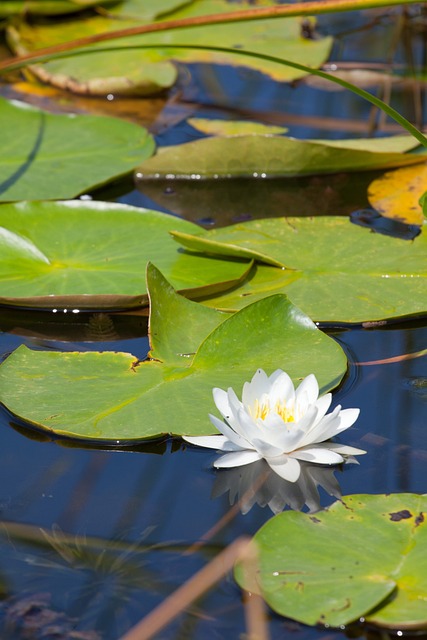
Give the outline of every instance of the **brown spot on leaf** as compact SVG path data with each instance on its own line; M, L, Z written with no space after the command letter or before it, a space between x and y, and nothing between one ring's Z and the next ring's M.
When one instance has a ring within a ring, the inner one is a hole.
M284 571L279 571L278 570L277 575L294 575L303 574L306 572L300 571L290 571L282 570Z
M415 526L418 526L424 522L425 518L423 512L420 512L418 516L415 519Z
M334 611L342 611L346 609L350 608L351 604L351 600L348 598L346 598L345 601L344 605L342 607L331 609Z
M310 520L315 523L319 523L322 521L314 516L310 516Z
M389 513L390 519L391 521L396 522L397 522L404 519L408 519L413 517L410 511L406 510L402 510L397 512Z
M141 364L139 360L136 360L132 362L131 367L130 366L131 371L135 372L136 368L140 366L140 364Z

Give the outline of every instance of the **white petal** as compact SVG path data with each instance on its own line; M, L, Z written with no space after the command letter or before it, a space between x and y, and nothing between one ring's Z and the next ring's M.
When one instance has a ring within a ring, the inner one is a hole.
M219 468L225 468L232 467L241 466L252 463L256 461L261 459L261 456L255 451L244 450L242 451L227 453L214 462L214 467Z
M317 416L317 409L315 405L312 405L301 419L296 423L290 423L282 430L278 432L274 444L280 447L284 453L289 453L305 444L305 438Z
M283 450L264 440L256 438L257 439L253 439L252 443L254 447L259 453L263 458L279 456L283 453Z
M271 458L266 458L266 461L274 472L284 479L290 482L295 482L299 479L301 467L299 463L296 459L288 457L287 455L283 454L283 455Z
M238 411L243 408L243 405L238 398L233 388L229 387L227 391L227 402L230 409L236 416L238 412Z
M306 431L306 435L301 441L300 446L305 446L310 444L319 443L333 437L336 433L340 423L339 415L341 410L340 404L330 413L325 416L318 422L314 420L313 425Z
M213 388L212 393L215 404L222 416L228 420L231 413L231 409L228 400L228 396L227 392L222 389L218 388Z
M269 394L270 406L274 407L276 403L284 404L293 407L294 404L295 392L294 386L292 381L288 374L283 371L277 370L270 378L270 382L274 375L279 374L274 379Z
M281 430L288 428L284 421L277 413L271 412L266 417L264 420L260 419L257 420L257 424L262 428L265 428L265 430L270 430L277 435L279 435Z
M240 427L240 431L242 435L248 442L253 443L253 439L265 439L268 443L268 438L264 426L263 421L259 419L257 421L253 420L251 416L242 408L238 413L238 419Z
M270 388L275 382L275 381L283 375L288 376L282 369L277 369L269 376Z
M202 447L215 449L219 451L232 451L241 450L241 447L240 447L229 440L229 439L222 435L214 435L210 436L203 436L197 437L183 436L183 440L191 444Z
M329 439L342 432L352 426L359 416L360 410L358 409L348 409L342 410L340 405L338 405L333 412L325 416L308 435L309 442L305 442L304 444L313 443L319 443Z
M242 402L245 407L253 406L256 400L260 400L261 396L269 391L271 386L268 378L266 374L262 369L258 369L252 378L251 382L245 382L243 386L242 397Z
M244 429L239 418L239 413L244 410L243 404L241 403L233 389L230 387L227 391L227 395L228 403L231 413L230 420L227 421L235 432L241 436L245 438L246 434Z
M367 453L366 451L358 448L346 445L343 445L339 443L329 442L328 445L328 449L329 449L343 455L362 455Z
M293 452L289 455L295 458L317 464L338 464L343 462L343 458L340 454L330 450L326 446L322 447L320 444L318 447L306 447Z
M315 403L318 411L316 420L315 424L319 422L326 414L331 404L332 398L332 393L327 393L319 398Z
M318 398L319 392L319 388L317 380L314 374L310 374L302 381L296 390L295 397L295 403L297 411L302 411L297 415L303 415L309 406L315 403Z
M211 414L209 414L209 418L214 426L222 433L222 435L232 442L238 447L242 449L252 448L249 442L244 438L238 434L228 425Z
M338 434L350 427L355 423L359 416L360 412L360 408L350 408L341 410L340 415L340 424Z

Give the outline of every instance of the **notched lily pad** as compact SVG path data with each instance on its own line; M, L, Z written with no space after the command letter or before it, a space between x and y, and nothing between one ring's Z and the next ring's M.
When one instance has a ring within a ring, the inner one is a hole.
M240 388L259 366L270 372L278 368L286 369L295 382L310 373L315 373L323 392L338 385L346 370L346 357L340 346L317 328L315 324L283 295L271 296L231 316L207 310L197 303L188 301L173 291L163 277L153 266L149 266L147 275L151 304L150 325L151 353L155 360L140 362L129 353L68 353L33 351L21 346L0 365L0 400L11 412L35 426L56 434L92 440L124 442L157 437L163 434L194 435L207 435L216 431L208 419L208 413L214 410L212 391L213 386Z
M254 537L259 549L259 573L255 576L246 576L241 565L236 568L236 579L243 588L262 593L266 601L276 612L309 625L326 624L336 627L354 622L363 617L370 623L391 629L410 630L427 628L427 495L403 494L383 495L350 495L335 503L327 510L311 515L298 512L286 512L274 517L261 528Z
M184 251L170 238L168 231L179 228L184 232L196 232L200 227L160 212L141 209L124 205L73 200L62 202L27 202L0 205L0 303L15 306L36 308L99 309L128 309L146 305L148 301L145 278L145 270L148 260L155 260L177 289L184 290L190 298L215 294L237 285L244 279L250 266L249 262L238 259L234 261L209 258Z
M279 292L286 293L292 301L318 321L360 322L427 312L425 293L427 270L427 233L422 233L414 242L372 233L368 230L352 224L343 217L321 217L316 218L281 218L252 221L220 229L199 232L197 236L173 233L176 240L192 251L199 251L205 254L252 258L261 263L243 286L227 294L206 300L205 304L223 309L238 309L263 296Z

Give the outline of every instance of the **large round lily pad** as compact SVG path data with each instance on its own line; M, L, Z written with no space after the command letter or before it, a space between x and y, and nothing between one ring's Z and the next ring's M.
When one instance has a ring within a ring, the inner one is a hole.
M296 512L285 512L274 517L262 527L254 537L259 549L259 573L255 576L245 576L242 566L236 568L236 579L244 588L261 593L271 607L283 615L307 624L345 625L363 617L370 623L399 630L427 628L427 495L401 494L383 495L353 495L344 497L342 502L336 502L328 509L313 515Z
M72 307L98 309L121 309L147 304L145 271L148 260L155 261L177 289L191 290L188 295L195 296L235 286L248 270L248 261L215 259L183 251L168 233L172 228L192 233L200 228L191 223L160 212L101 202L66 201L62 202L27 202L0 205L0 302L4 304L42 308Z
M279 218L253 221L224 228L200 232L196 237L178 233L173 236L187 248L213 255L253 258L262 263L244 286L228 294L210 299L206 304L224 309L237 309L266 295L283 291L313 319L320 321L360 322L426 312L427 234L423 232L414 242L377 234L353 224L343 217L319 217L315 218Z
M215 432L207 414L215 410L212 397L212 387L233 387L240 394L244 382L251 378L258 366L270 373L277 368L284 368L296 381L314 371L324 392L340 382L346 370L346 357L340 346L317 328L315 324L283 295L272 296L256 303L231 316L206 308L175 293L157 270L151 265L148 270L148 286L150 294L150 339L152 360L140 362L129 353L65 353L33 351L21 346L0 365L0 399L11 412L36 426L58 434L94 440L134 441L169 433L183 435L205 435Z

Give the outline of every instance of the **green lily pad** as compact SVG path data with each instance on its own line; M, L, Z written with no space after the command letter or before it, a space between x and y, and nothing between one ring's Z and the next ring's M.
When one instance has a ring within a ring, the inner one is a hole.
M37 308L122 309L148 304L145 274L147 262L154 259L176 288L186 290L188 296L196 297L223 290L238 285L250 266L247 261L213 260L199 254L193 255L180 249L167 232L176 228L188 233L200 229L195 225L163 213L123 205L75 200L63 202L27 202L0 205L0 304Z
M299 176L333 173L347 171L364 171L415 164L425 161L425 154L411 154L405 153L419 145L411 136L397 136L386 138L363 140L328 141L322 140L298 140L293 138L264 134L223 136L199 139L185 144L170 146L158 149L156 154L139 166L137 176L139 181L145 178L163 178L167 175L177 178L188 178L195 175L202 178L239 177L252 176L256 177Z
M195 303L175 293L172 287L157 269L150 265L147 272L147 277L152 295L150 310L149 333L151 349L149 356L155 360L180 365L184 362L183 358L193 358L199 345L209 333L213 330L231 314L221 312Z
M94 6L105 7L114 3L118 0L2 0L0 3L0 17L4 18L19 15L31 14L34 15L58 15L75 13Z
M264 296L279 292L286 293L293 302L318 321L360 322L427 312L425 293L427 270L427 233L422 233L414 242L372 233L340 217L321 217L316 218L281 218L252 221L220 229L199 232L196 237L174 232L174 237L187 248L213 255L252 258L267 264L260 264L242 287L222 296L206 300L205 304L223 309L236 310Z
M165 16L170 13L184 6L191 4L194 0L157 0L154 4L152 0L123 0L111 8L108 13L112 16L118 16L122 19L129 18L140 20L153 21L161 16Z
M357 495L347 496L324 511L312 515L289 511L276 516L266 523L254 537L259 549L259 573L255 576L245 576L241 565L236 568L236 579L243 588L262 593L266 601L276 612L309 625L326 624L337 627L364 618L370 623L384 627L401 630L427 628L427 527L426 523L427 495L390 494L386 495Z
M333 388L341 381L346 369L346 357L340 346L317 328L315 324L283 295L270 296L228 317L216 312L207 313L201 305L184 299L174 292L152 265L147 272L151 303L150 332L153 360L139 362L132 354L104 352L68 353L33 351L21 346L0 365L0 400L13 413L35 426L62 435L95 440L131 441L157 437L163 434L204 435L216 432L207 416L213 409L212 390L213 386L234 387L239 394L244 383L259 366L269 372L283 367L295 381L314 371L323 392ZM183 319L177 319L177 313L181 313L191 331L186 331ZM159 302L160 312L156 311Z
M2 128L2 152L0 160L0 201L72 198L84 192L130 172L136 165L153 153L155 145L152 137L144 128L128 122L110 117L78 115L54 115L18 102L10 102L0 97L0 121L5 124Z
M113 93L144 95L157 92L171 86L176 81L176 69L172 62L222 64L237 66L243 65L267 74L278 80L289 81L306 74L280 64L244 56L203 50L174 48L174 45L216 45L219 41L223 46L240 50L245 49L252 51L273 55L279 50L284 57L312 67L318 67L327 59L332 45L332 38L306 39L301 36L302 19L293 17L252 21L236 24L225 24L161 32L112 41L112 49L129 45L132 49L125 51L105 51L89 55L53 60L43 65L33 65L30 70L44 82L79 93L102 95ZM133 2L129 7L134 17L130 20L124 19L118 24L117 17L99 17L68 21L60 25L30 25L24 22L7 30L9 44L15 53L21 54L74 39L147 23L146 8L142 6L139 20L134 13L138 6ZM250 3L231 4L223 0L196 0L177 11L168 13L165 18L175 20L240 10L245 7L252 8ZM146 45L156 45L154 49L136 50L137 44ZM266 6L276 3L264 1ZM105 44L94 46L105 49ZM125 17L126 4L122 8Z
M223 136L235 136L259 134L282 134L286 132L287 128L251 121L221 120L217 119L197 118L190 118L186 121L194 128L208 135Z

